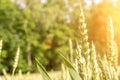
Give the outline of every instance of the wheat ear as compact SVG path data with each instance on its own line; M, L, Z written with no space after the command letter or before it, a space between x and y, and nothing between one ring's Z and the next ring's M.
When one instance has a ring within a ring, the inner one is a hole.
M107 54L109 62L113 63L112 64L112 65L117 66L118 64L118 50L117 45L114 40L114 29L111 17L109 16L108 15L109 23L108 21L107 34L107 45L108 49L107 47L108 51L107 49Z
M17 67L19 58L20 51L20 47L18 47L17 50L16 55L14 61L12 73L12 77L13 76Z
M2 40L0 40L0 54L1 56L2 44Z

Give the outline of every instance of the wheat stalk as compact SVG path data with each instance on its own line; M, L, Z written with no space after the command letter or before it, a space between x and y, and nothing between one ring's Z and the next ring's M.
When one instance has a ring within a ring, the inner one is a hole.
M69 43L70 51L70 61L73 62L73 48L72 39L69 39Z
M82 7L81 9L80 7L80 13L78 21L79 20L78 26L79 24L78 28L79 32L78 35L79 33L79 39L80 39L77 44L77 58L75 59L76 61L76 69L79 73L83 80L87 80L91 78L91 76L89 72L91 71L90 66L89 68L90 64L90 53L89 55L90 52L88 38L87 27L85 21L85 17L83 11Z
M19 46L17 49L16 55L14 61L12 73L12 77L13 76L17 67L19 58L20 50Z
M91 52L91 60L92 64L91 62L92 68L92 78L95 80L101 80L100 77L100 69L98 64L96 52L95 46L92 41Z
M79 28L78 26L80 38L80 44L82 47L82 54L83 56L87 56L88 55L90 51L89 47L88 36L87 29L85 21L85 17L83 11L83 10L84 9L80 8L79 22Z
M1 56L2 44L2 40L0 40L0 54Z
M61 74L61 79L64 80L70 80L69 72L67 67L63 64L61 64L62 71Z
M77 45L77 50L76 51L77 55L76 60L76 67L75 67L77 72L78 72L83 80L86 80L87 78L86 67L86 63L85 59L81 54L81 49L80 45Z
M90 64L90 51L88 39L87 26L86 26L84 13L82 8L80 8L80 14L79 19L80 17L79 22L79 27L78 27L80 32L79 36L80 34L80 43L82 50L81 48L81 53L84 58L85 58L86 64L86 71L87 79L91 79L91 76L90 71L91 73Z
M114 30L112 20L110 16L108 16L109 22L108 21L107 34L107 48L108 46L107 54L109 61L112 62L112 65L117 66L118 64L118 50L117 45L114 40Z

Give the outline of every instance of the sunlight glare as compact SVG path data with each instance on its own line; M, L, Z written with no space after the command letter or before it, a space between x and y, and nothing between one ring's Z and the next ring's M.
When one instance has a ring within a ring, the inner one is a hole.
M93 1L97 4L101 2L103 0L95 0Z
M117 0L111 0L116 3L117 2L119 1Z

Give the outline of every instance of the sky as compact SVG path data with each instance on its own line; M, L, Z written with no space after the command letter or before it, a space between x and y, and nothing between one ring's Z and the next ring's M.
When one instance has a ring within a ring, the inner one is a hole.
M90 0L85 0L88 5L91 5L92 3L92 1ZM104 0L92 0L96 3L99 3ZM118 0L111 0L116 3Z

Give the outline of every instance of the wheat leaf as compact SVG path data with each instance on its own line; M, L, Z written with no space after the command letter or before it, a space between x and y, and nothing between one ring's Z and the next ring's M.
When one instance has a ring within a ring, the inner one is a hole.
M51 80L51 79L47 72L40 62L39 63L38 59L35 59L37 64L37 67L42 76L44 80Z
M60 54L61 58L63 59L65 63L68 68L70 75L71 79L74 80L81 80L81 78L73 66L70 61L66 59L63 55Z

